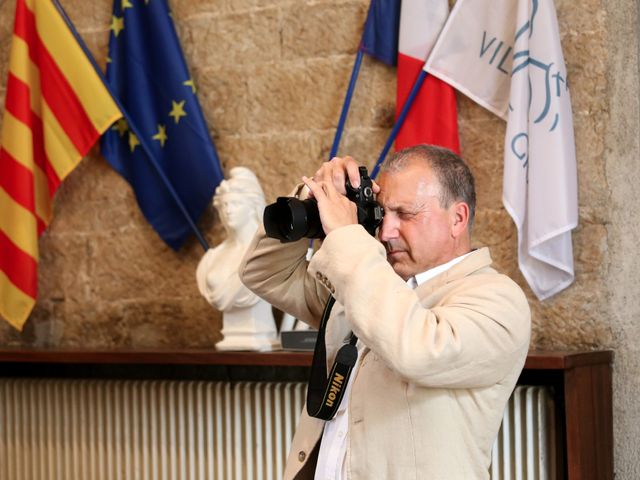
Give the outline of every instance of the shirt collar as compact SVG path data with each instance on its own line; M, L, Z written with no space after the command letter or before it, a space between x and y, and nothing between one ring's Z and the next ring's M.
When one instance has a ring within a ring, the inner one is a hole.
M416 274L415 277L411 277L407 282L410 287L414 288L420 285L442 273L448 270L452 267L460 262L465 258L473 252L468 252L468 253L455 258L445 264L439 265L428 270L427 271Z

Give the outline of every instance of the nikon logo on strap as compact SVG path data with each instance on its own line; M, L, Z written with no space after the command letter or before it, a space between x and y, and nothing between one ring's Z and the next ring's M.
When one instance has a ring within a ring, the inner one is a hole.
M308 385L306 406L309 416L325 420L331 420L337 411L344 393L345 387L348 383L351 372L356 363L358 356L358 352L356 346L357 338L352 332L348 343L342 346L337 353L333 366L328 377L326 369L326 352L324 336L327 321L332 307L335 302L335 298L330 296L325 307L321 321L314 352L312 367Z
M332 407L336 398L339 398L340 392L343 386L344 376L337 372L336 371L331 383L331 385L325 402L325 406Z

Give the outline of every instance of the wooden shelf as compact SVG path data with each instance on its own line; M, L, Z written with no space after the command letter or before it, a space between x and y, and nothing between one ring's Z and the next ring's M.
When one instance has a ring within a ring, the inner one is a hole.
M613 359L613 352L608 350L602 351L530 351L527 357L524 368L526 370L565 370L582 366L597 365L607 365L612 363Z
M275 351L271 352L219 352L214 350L196 349L175 350L143 349L95 350L74 348L60 349L32 349L1 347L0 352L0 364L24 363L47 364L95 364L104 365L115 364L148 365L237 366L310 367L312 359L312 352ZM556 351L530 351L525 364L525 370L566 370L582 366L610 364L613 359L613 351L586 351L578 352Z
M291 366L306 367L311 365L312 353L276 351L272 352L220 352L212 350L170 350L148 349L123 350L49 349L15 349L14 348L0 348L0 364L23 363L62 364L90 364L107 365L111 364L150 365L183 365L200 366L204 365L221 366L267 366L282 367Z

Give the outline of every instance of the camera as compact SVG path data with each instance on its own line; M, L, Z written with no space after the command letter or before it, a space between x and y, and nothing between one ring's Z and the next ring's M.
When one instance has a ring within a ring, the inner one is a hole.
M296 241L302 238L324 238L325 234L321 222L316 199L300 200L293 197L279 197L276 202L267 206L264 211L263 222L267 236L278 239L283 243ZM372 187L373 183L368 174L366 167L359 166L360 188L353 188L348 178L345 185L347 198L356 204L357 210L358 223L364 227L370 235L374 235L383 218L383 208L376 202Z

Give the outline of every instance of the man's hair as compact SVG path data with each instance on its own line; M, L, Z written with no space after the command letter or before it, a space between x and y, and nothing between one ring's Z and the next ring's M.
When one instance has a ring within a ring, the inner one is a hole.
M469 207L469 217L468 228L470 232L475 217L476 199L474 178L469 168L463 159L449 149L432 145L422 144L403 149L392 154L382 166L382 170L391 173L397 172L405 168L410 161L415 160L423 161L431 167L441 187L439 202L442 208L448 208L454 201L464 201Z

